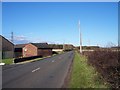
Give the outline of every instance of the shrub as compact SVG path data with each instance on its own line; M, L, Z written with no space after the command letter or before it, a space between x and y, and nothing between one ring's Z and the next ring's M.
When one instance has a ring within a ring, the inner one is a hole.
M28 57L18 58L14 59L14 63L16 63L26 61L38 58L41 58L43 56L30 56L32 57Z
M88 58L88 64L89 64L93 65L96 69L102 76L104 79L105 80L109 83L112 88L116 88L120 87L118 79L119 78L118 74L119 75L118 69L119 69L118 57L119 59L118 54L120 54L120 53L117 52L119 51L114 51L110 49L104 50L99 50L101 49L91 52L84 52L84 56L85 54Z

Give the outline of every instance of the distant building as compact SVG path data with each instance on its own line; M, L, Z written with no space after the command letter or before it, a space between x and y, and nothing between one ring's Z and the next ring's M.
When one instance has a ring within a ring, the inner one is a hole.
M49 44L49 45L52 49L52 51L60 52L69 50L73 50L74 46L71 44Z
M120 46L113 46L115 47L110 47L113 49L120 49Z
M14 44L1 35L0 36L0 42L3 42L1 43L0 44L0 51L3 59L6 58L13 58L14 56Z
M37 47L37 51L38 55L47 56L53 55L52 54L52 47L51 49L47 43L32 43L33 45Z
M95 50L101 48L98 46L82 46L82 49L85 50ZM78 47L77 45L76 49L80 49L79 45Z
M57 52L62 52L63 50L63 45L61 44L49 44L49 47L53 49L51 50Z
M64 44L64 51L69 51L74 49L74 46L71 44Z
M52 55L52 48L49 47L47 43L30 43L28 44L21 44L15 45L15 50L14 48L15 54L15 58L24 57L38 56L40 56L45 57L43 56L48 56Z

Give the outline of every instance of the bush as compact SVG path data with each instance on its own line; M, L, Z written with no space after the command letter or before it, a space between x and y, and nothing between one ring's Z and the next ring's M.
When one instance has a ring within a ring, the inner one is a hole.
M58 52L52 51L52 54L58 54Z
M119 67L118 58L118 54L120 54L120 53L117 52L119 51L113 51L109 49L105 50L98 50L91 52L84 52L84 56L85 54L88 58L88 63L94 66L99 73L101 74L104 79L105 80L109 83L112 88L116 88L120 87L118 80L119 76L117 75L119 75L118 71Z
M26 57L14 59L14 63L16 63L26 61L31 60L37 58L41 58L43 56L33 56L29 57Z

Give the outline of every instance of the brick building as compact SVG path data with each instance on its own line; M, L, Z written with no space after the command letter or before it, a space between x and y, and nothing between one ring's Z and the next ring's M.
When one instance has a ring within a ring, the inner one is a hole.
M27 44L21 44L15 45L15 58L24 57L36 56L40 56L45 57L43 56L48 56L52 55L52 50L48 45L47 43L31 43Z
M23 48L26 47L24 46L28 44L18 44L14 46L14 50L15 58L18 58L23 57Z
M13 58L14 56L14 44L1 35L0 36L0 43L1 41L0 46L0 53L3 59L6 58Z

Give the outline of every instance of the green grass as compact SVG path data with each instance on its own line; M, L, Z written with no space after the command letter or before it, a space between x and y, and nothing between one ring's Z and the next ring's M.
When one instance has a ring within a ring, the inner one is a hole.
M2 59L2 63L8 64L12 64L14 59L12 58L8 58L10 59Z
M68 86L70 88L107 88L107 84L106 86L103 81L100 77L98 73L97 73L93 67L87 64L87 60L85 56L81 56L76 52L74 60L72 69L71 78L70 82Z

